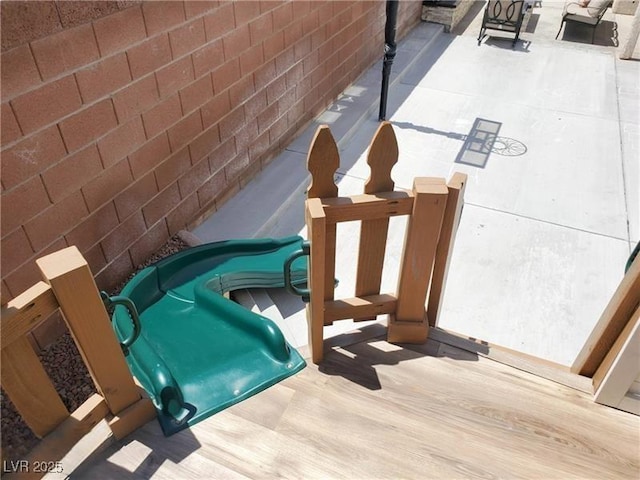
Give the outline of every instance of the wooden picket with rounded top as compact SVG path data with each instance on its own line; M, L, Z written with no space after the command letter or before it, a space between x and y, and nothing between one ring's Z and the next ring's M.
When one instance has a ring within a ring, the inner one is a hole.
M312 141L312 147L309 152L307 161L307 165L312 177L312 180L307 191L307 198L330 198L337 197L338 189L334 179L334 175L338 168L340 159L337 146L328 126L324 125L318 128Z
M442 178L415 178L412 191L395 191L390 172L398 160L398 147L392 124L383 121L370 143L367 161L371 170L362 195L339 197L333 176L339 165L338 150L328 126L319 126L310 148L307 163L312 179L305 206L305 216L310 244L309 275L310 301L307 307L309 338L313 363L320 363L323 358L323 327L341 319L368 320L382 314L389 314L388 341L400 343L423 343L427 339L430 322L425 307L432 282L435 286L429 299L430 306L437 311L442 295L455 232L461 213L466 175L456 173L448 185ZM334 300L335 234L337 222L361 220L361 227L355 297ZM390 216L409 215L397 292L393 294L380 293L381 279Z
M389 223L389 218L379 218L381 219L363 220L361 224L355 292L356 296L364 296L379 293L380 289ZM398 161L398 149L396 137L390 122L382 122L370 143L367 161L370 168L370 175L364 186L364 194L370 194L394 190L395 184L391 177L392 168ZM368 317L372 320L376 317Z
M316 131L308 157L307 165L312 176L312 181L307 192L307 198L335 198L338 194L338 188L333 177L339 166L339 155L337 146L329 128L321 125ZM326 239L325 246L325 266L324 297L327 301L333 299L333 287L335 272L336 228L335 224L326 227L324 235Z

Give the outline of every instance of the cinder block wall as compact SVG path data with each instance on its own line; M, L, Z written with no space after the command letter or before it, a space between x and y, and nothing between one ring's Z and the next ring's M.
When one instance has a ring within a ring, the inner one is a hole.
M47 253L75 244L88 259L100 288L111 288L172 235L213 211L236 192L363 71L383 55L385 1L294 1L94 2L2 2L1 107L1 263L3 304L40 279L33 260ZM420 20L420 0L400 2L399 38Z

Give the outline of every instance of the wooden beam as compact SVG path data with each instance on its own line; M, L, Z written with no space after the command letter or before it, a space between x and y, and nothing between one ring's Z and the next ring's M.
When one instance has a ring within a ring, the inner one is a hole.
M52 314L53 314L58 307L58 303L50 287L44 282L40 281L30 288L9 302L1 311L1 328L0 332L1 336L2 348L21 338L33 330Z
M572 372L592 378L630 319L632 314L640 303L640 256L638 256L628 270L577 357L571 368Z
M110 412L103 397L95 393L67 418L59 427L44 438L28 455L26 459L29 466L33 467L36 463L40 466L44 465L51 466L51 474L59 473L62 477L67 472L56 472L55 469L61 459L96 425ZM9 474L6 479L40 479L48 472L46 468L35 471L32 467L28 473Z
M442 301L444 294L449 265L451 258L457 230L460 220L464 202L463 198L468 175L456 172L447 184L448 196L440 235L437 247L432 279L427 306L427 316L430 326L437 326L438 318Z
M117 441L107 423L108 415L100 420L66 453L62 457L59 462L55 462L51 465L53 468L63 472L62 478L75 478L85 465L91 464L94 459ZM55 480L61 477L54 475L49 475L44 477L48 480Z
M52 288L69 328L87 367L93 378L97 389L105 399L111 413L116 414L140 399L140 395L127 366L126 362L88 265L76 247L69 247L41 258L36 261L45 279Z
M630 336L635 326L635 322L632 317L631 321L627 322L625 327L609 351L592 377L593 388L595 392L599 388L601 383L617 357L626 341ZM636 309L635 315L637 315L640 307Z
M640 308L637 308L630 321L634 325L621 346L610 367L607 371L595 394L595 402L615 407L618 407L636 378L637 378L640 372Z
M480 340L467 337L463 335L437 327L429 329L429 339L444 344L470 352L523 371L591 395L593 391L590 378L581 376L571 372L569 367L504 347Z
M26 337L22 336L8 345L3 347L1 352L2 370L2 386L24 420L35 435L41 438L52 431L69 416L68 412L40 361Z
M396 319L395 315L390 315L389 319L387 335L387 342L393 343L422 344L426 342L428 338L429 326L426 316L420 321L400 321Z
M335 291L335 262L336 254L337 232L336 224L330 224L323 220L325 233L324 244L324 249L325 265L324 269L325 273L324 296L324 301L330 301L334 299Z
M331 199L322 198L322 203L325 208L328 223L334 223L361 220L370 220L374 219L387 218L391 216L406 215L411 214L413 206L413 198L412 194L405 192L395 191L373 194L364 194L347 197L338 197Z
M376 294L378 295L361 296L331 301L325 303L325 324L329 324L336 320L351 319L355 320L366 319L379 315L392 313L395 311L397 300L395 296L387 294Z
M142 398L122 411L109 420L108 424L112 431L115 438L121 440L134 431L150 421L156 418L157 414L156 410L152 402L149 398Z
M319 364L323 358L323 337L324 317L325 295L326 259L325 255L326 221L324 210L319 199L308 199L305 204L305 213L308 238L310 242L309 277L310 300L306 307L307 311L308 331L313 363Z
M403 252L397 292L397 307L395 315L390 316L388 338L390 342L401 343L422 343L427 340L428 324L426 320L425 303L433 268L436 251L448 195L448 190L443 179L437 178L415 178L413 189L414 197L413 208L408 223Z

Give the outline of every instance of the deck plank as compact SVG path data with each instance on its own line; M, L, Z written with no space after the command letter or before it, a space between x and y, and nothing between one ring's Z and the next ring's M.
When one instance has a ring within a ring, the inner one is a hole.
M268 478L497 478L638 478L640 471L640 418L594 403L590 395L455 347L430 340L424 345L396 346L376 337L330 350L320 366L310 365L298 374L256 396L167 439L153 421L79 471L76 478L141 478Z

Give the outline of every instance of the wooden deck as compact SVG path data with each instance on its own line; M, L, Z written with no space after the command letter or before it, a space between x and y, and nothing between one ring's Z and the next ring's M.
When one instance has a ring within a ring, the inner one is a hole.
M320 367L311 364L297 375L179 434L164 438L155 420L96 456L71 477L76 478L322 478L615 478L638 478L640 474L640 418L594 403L591 395L524 372L470 352L430 340L423 346L398 347L376 337L331 350Z

